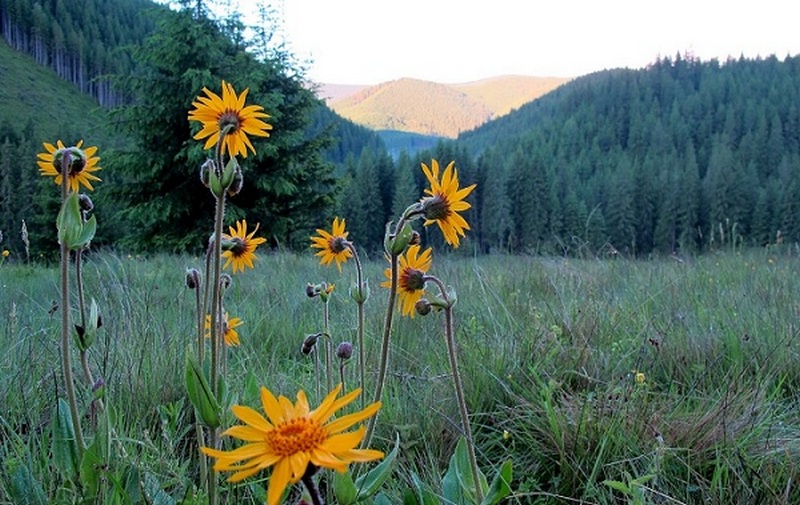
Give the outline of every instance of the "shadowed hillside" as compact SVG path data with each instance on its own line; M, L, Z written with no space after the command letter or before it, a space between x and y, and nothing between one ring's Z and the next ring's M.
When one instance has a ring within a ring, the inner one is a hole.
M330 107L344 117L375 130L394 130L454 138L460 133L477 127L549 92L569 80L564 78L547 78L512 76L505 76L470 83L456 84L444 84L405 78L362 89L349 96L339 99L330 91Z

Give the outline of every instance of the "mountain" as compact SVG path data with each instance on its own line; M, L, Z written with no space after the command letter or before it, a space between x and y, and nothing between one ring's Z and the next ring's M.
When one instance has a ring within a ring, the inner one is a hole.
M367 87L356 85L322 85L317 91L318 96L326 100L329 106L341 116L374 130L390 130L414 133L435 137L456 138L460 132L471 130L547 93L567 82L569 78L514 76L502 76L473 82L457 84L445 84L409 78L404 78Z

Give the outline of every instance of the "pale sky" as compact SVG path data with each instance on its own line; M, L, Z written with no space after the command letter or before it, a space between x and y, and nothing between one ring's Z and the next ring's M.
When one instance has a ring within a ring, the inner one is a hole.
M280 33L297 59L310 61L306 77L315 82L331 84L373 84L405 77L448 83L462 83L505 74L538 76L575 77L600 70L619 67L642 68L658 57L690 52L702 60L719 59L776 55L779 59L800 53L800 3L796 0L678 0L664 1L636 0L430 0L267 0L283 20ZM259 0L238 0L244 14Z

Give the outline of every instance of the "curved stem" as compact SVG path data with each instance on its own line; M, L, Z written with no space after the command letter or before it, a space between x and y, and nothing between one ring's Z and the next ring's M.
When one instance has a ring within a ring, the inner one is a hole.
M425 276L425 280L430 280L438 286L442 298L447 304L444 309L445 315L445 335L450 365L452 370L453 382L462 423L463 432L467 442L468 454L475 484L475 495L479 504L483 501L483 491L481 487L480 471L477 462L474 443L465 396L458 363L456 342L454 337L452 307L443 283L436 276Z
M373 398L373 402L379 402L382 397L383 389L388 368L389 349L390 345L392 320L395 307L397 288L398 266L398 255L394 254L390 254L390 269L391 275L387 309L385 317L383 337L382 338L378 380ZM373 437L378 416L378 412L370 418L366 434L361 447L368 447Z
M358 317L357 332L357 342L359 354L359 387L363 392L365 385L365 365L366 361L365 357L364 334L365 315L364 314L365 292L366 288L363 279L363 268L355 247L351 242L346 243L353 255L356 266L358 295L357 310ZM366 401L366 397L362 393L361 398L361 407L365 409Z

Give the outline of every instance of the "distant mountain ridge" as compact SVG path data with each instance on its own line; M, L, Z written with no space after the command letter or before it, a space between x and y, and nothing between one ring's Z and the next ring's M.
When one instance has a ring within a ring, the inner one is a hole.
M478 81L458 84L445 84L409 78L404 78L372 86L323 84L317 90L317 95L326 101L329 107L343 117L374 130L391 130L450 138L456 138L460 133L471 130L491 120L504 115L521 106L557 88L572 79L559 77L538 77L509 75L490 78Z

